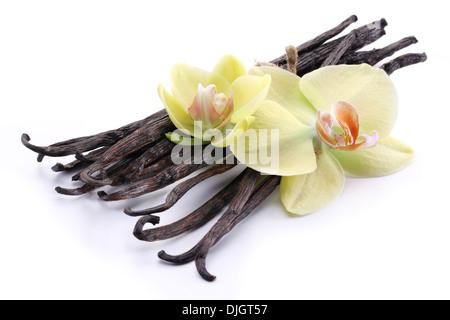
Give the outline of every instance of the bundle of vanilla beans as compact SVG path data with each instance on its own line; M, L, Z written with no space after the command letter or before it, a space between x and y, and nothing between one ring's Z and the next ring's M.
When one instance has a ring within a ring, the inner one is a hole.
M144 229L148 223L155 225L161 220L154 214L164 212L170 208L193 187L211 177L229 171L237 165L237 161L232 162L228 159L221 164L208 165L201 152L192 152L192 158L180 164L174 164L171 157L174 144L167 139L165 134L176 129L164 109L150 116L117 129L85 137L77 138L42 147L31 144L28 134L23 134L21 140L26 147L37 153L39 163L45 156L56 157L74 155L75 159L67 164L58 163L51 168L54 172L74 171L72 179L82 185L72 189L57 187L56 192L66 195L78 196L91 192L104 186L121 186L118 190L109 194L98 190L98 197L104 201L114 201L133 198L159 190L184 179L168 193L165 203L143 210L135 211L128 208L124 210L127 215L139 217L134 230L134 236L140 240L150 242L167 239L178 236L200 227L222 212L221 216L210 230L191 250L179 255L170 255L163 251L159 252L159 258L175 264L182 264L194 261L200 275L206 280L211 281L216 278L206 270L205 263L208 251L240 222L255 210L277 187L280 182L280 176L264 176L249 168L242 167L230 181L211 198L185 217L177 222L164 226ZM375 66L398 51L417 42L416 37L407 37L383 48L366 51L360 50L385 35L386 20L382 19L353 30L346 35L332 40L358 19L352 15L336 27L295 48L293 57L288 53L268 63L295 72L300 76L321 67L339 64L358 64L365 63ZM426 53L413 53L400 56L380 66L389 75L401 68L427 60ZM231 154L225 151L224 161Z

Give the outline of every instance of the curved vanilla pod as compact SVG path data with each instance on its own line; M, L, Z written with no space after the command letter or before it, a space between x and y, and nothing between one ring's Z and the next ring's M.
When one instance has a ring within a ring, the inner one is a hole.
M237 190L245 172L245 169L244 171L213 196L201 206L185 217L171 224L151 229L144 229L144 226L152 219L153 215L147 215L140 218L135 226L133 234L137 239L148 242L159 241L169 239L196 229L200 227L208 222L221 212L224 207L226 207L234 196Z
M231 200L230 205L227 210L210 230L192 249L182 255L176 256L167 255L163 250L158 255L160 258L166 261L178 264L183 264L194 260L207 239L211 239L214 234L218 234L213 230L217 230L224 222L231 212L236 212L242 209L251 195L260 176L260 173L249 168L246 168L241 174L238 183L233 180L235 190L233 190L232 196L226 204ZM167 231L161 228L159 228L159 236L153 238L153 241L163 239L164 236L161 231ZM205 209L198 208L201 213ZM222 191L226 193L228 189L226 188ZM168 229L172 229L172 225L169 225Z
M109 147L107 146L100 148L88 153L87 155L77 154L75 160L67 164L57 163L51 168L54 172L68 171L76 168L84 164L85 165L91 164L101 157L102 153L103 155Z
M175 129L175 127L167 114L166 115L154 121L145 124L126 137L122 139L115 144L106 152L93 164L81 172L80 179L84 182L91 185L108 185L112 183L112 180L105 175L104 171L106 167L126 156L162 138L166 133ZM97 172L100 174L99 178L92 176Z
M135 154L132 154L116 162L110 166L106 170L106 174L114 181L121 180L125 170L133 162L135 158ZM99 186L85 184L78 188L68 188L56 187L55 191L61 194L71 196L79 196L90 192L98 188ZM76 174L71 180L78 181L79 179L79 174Z
M190 190L196 185L213 176L221 174L226 172L230 170L236 166L236 164L232 164L230 165L216 165L204 171L182 183L179 184L167 195L165 203L154 207L142 210L136 211L131 210L130 208L126 208L124 211L127 215L132 216L139 216L157 213L165 211L169 209L173 206Z
M32 140L28 134L23 134L21 140L24 146L33 151L39 153L38 160L40 163L44 156L57 157L71 155L78 153L81 153L89 151L105 146L110 146L132 133L145 124L150 123L167 116L166 110L162 110L146 118L126 125L116 130L111 130L94 135L76 138L56 143L45 147L33 145L28 141Z
M195 260L197 268L200 274L205 280L212 281L215 279L205 268L206 255L210 248L216 244L229 232L238 224L251 214L277 187L280 183L281 177L277 176L267 176L253 191L251 195L241 210L241 211L235 214L227 210L227 212L205 236L190 250L180 255L172 255L168 254L163 250L158 253L158 257L163 260L175 264L185 264Z

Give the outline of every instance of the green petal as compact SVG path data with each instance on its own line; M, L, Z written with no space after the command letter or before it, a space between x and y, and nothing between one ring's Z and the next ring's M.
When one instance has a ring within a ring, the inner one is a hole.
M275 67L253 67L248 74L262 76L267 74L271 76L272 80L270 88L266 98L267 100L271 100L276 102L282 106L301 122L306 125L309 125L315 121L317 116L317 111L310 103L301 92L299 87L300 77L283 69Z
M312 137L314 133L313 128L305 126L296 119L287 111L275 102L266 100L258 108L254 115L255 119L245 134L239 137L235 143L231 145L231 150L238 160L255 170L268 174L275 175L295 175L309 173L316 169L316 159L313 146Z
M362 64L363 65L342 65L325 67L314 71L302 77L300 81L300 88L302 92L315 108L325 111L330 111L332 104L338 101L345 101L350 103L357 108L359 114L360 126L360 133L369 133L377 129L381 140L389 135L397 119L398 106L396 90L389 76L381 69Z
M389 137L379 141L377 147L365 149L359 149L351 152L335 150L331 151L334 156L338 159L348 175L356 177L377 177L389 175L401 170L410 164L411 164L414 158L414 152L410 146L399 140Z
M235 110L231 120L232 123L236 123L245 117L253 115L258 107L259 103L265 99L270 87L271 79L270 75L261 76L255 76L245 75L247 76L242 76L237 79L231 84L231 88L235 105Z
M187 110L192 103L197 92L199 83L201 83L205 88L212 84L216 85L217 91L219 93L224 93L228 98L231 92L230 84L226 79L217 73L205 71L187 64L178 63L171 69L171 89L173 94L181 103L183 107Z
M161 84L158 88L158 93L162 101L171 120L177 128L181 130L184 134L190 134L193 129L193 121L187 112L186 108L183 108L181 104L176 97L172 96Z
M226 55L221 58L214 68L213 72L222 76L231 84L240 76L247 75L247 71L245 67L239 59L232 55Z
M317 159L317 169L313 172L309 174L286 177L282 178L280 187L281 199L287 211L295 215L304 216L315 212L326 206L337 198L340 194L343 188L345 180L345 174L340 164L329 152L325 147Z
M223 136L215 138L212 142L211 144L216 147L226 147L232 144L236 141L236 139L243 135L248 129L255 119L253 116L248 116L241 120L231 129L227 130Z

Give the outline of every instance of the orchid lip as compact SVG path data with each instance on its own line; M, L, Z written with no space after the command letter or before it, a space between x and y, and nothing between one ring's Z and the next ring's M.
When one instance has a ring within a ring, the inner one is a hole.
M377 130L372 130L371 135L363 134L359 135L359 115L355 106L345 101L336 101L331 108L331 112L319 110L316 123L316 131L321 140L331 149L350 151L367 148L376 147L379 137Z
M215 84L208 85L205 89L202 84L199 84L197 92L191 105L188 110L191 119L195 122L202 122L204 130L213 129L223 130L228 125L231 120L231 117L234 111L234 106L233 93L231 93L229 98L223 93L218 93Z

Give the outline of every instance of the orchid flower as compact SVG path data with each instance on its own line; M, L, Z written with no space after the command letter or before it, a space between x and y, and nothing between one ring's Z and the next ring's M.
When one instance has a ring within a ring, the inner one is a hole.
M176 64L171 71L171 95L161 84L158 89L159 95L166 108L168 114L174 124L182 133L195 138L202 143L211 143L218 147L226 147L239 135L243 134L254 120L252 116L260 102L264 100L269 90L271 79L270 75L248 75L246 68L236 57L227 54L217 64L212 72L205 71L185 64Z
M288 212L297 215L305 215L315 212L332 202L342 191L346 175L356 177L376 177L388 175L401 170L413 161L413 151L408 145L389 136L397 118L398 106L396 90L390 78L383 70L365 64L331 66L318 69L300 78L293 74L279 68L269 67L255 67L249 73L255 75L271 75L272 83L266 99L254 114L255 120L250 127L256 131L277 129L279 133L279 165L276 169L258 161L252 163L248 160L261 148L269 148L270 142L259 141L257 148L245 144L245 137L248 133L240 137L232 147L232 151L239 160L254 169L269 174L282 176L280 189L282 201ZM238 148L239 142L243 142L245 147Z

